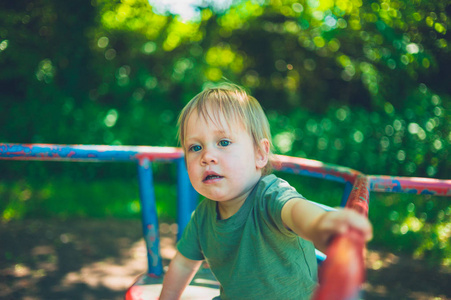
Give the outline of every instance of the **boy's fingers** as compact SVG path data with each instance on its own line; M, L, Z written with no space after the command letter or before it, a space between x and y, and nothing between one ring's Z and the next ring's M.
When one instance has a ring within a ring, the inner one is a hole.
M349 217L350 226L362 232L366 241L370 240L372 237L372 226L368 219L364 216L358 213L354 212L352 212L352 214L350 218Z
M345 209L337 213L335 221L333 226L335 226L335 231L339 234L345 234L349 227L359 230L363 235L366 241L372 240L372 226L368 219L364 216L350 209Z

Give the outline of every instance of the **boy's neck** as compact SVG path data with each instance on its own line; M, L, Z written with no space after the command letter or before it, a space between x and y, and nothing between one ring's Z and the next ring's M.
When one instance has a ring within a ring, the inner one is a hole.
M221 202L217 202L217 211L219 219L224 220L229 218L239 211L239 210L245 202L249 195L260 180L260 176L257 181L250 187L248 191L247 191L239 197L235 199Z
M236 212L237 213L244 203L247 197L247 196L238 202L233 203L221 202L217 202L217 210L218 216L220 220L224 220L229 218L233 216Z

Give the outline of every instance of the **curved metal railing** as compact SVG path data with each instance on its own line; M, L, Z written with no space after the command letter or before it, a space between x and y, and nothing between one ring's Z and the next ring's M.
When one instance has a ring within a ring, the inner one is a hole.
M146 243L148 256L148 273L152 276L162 276L162 265L159 250L158 222L156 210L151 163L156 160L177 163L177 220L180 235L188 222L191 214L197 203L197 196L190 184L185 167L183 152L180 148L166 147L89 145L23 144L0 144L0 159L9 160L73 161L94 162L136 162L138 166L138 172L142 217L143 232ZM277 155L273 164L274 170L340 182L345 185L341 206L346 206L366 216L368 215L369 201L369 192L392 192L422 194L431 194L441 196L451 196L451 180L440 180L436 179L367 175L352 169L308 159ZM365 277L364 253L365 243L362 238L357 232L351 231L333 239L326 254L328 258L321 267L320 274L320 286L315 294L315 299L352 299L357 296Z

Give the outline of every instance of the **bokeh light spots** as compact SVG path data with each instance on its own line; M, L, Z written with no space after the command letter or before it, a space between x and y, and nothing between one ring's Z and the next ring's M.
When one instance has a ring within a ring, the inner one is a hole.
M119 114L117 110L115 109L110 109L107 113L104 119L104 122L105 126L109 127L113 127L116 123L119 116Z
M109 41L108 37L103 36L99 38L97 42L97 46L102 49L107 47L109 43Z

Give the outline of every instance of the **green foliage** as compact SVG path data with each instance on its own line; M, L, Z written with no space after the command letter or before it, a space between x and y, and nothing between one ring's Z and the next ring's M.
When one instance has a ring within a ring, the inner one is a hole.
M425 86L421 86L418 90L412 92L412 99L419 99L406 105L405 111L397 111L390 105L385 106L383 111L369 111L358 107L340 106L331 106L324 114L316 114L301 110L291 113L290 117L281 116L277 112L273 111L268 114L274 134L274 142L277 152L294 156L311 158L347 166L369 174L388 174L400 176L420 176L434 177L447 176L450 165L447 159L449 152L449 134L451 130L451 119L444 111L440 97L429 92Z
M107 1L101 0L72 4L50 1L4 3L1 11L3 22L0 32L0 62L4 68L15 71L2 74L0 82L2 88L0 141L93 144L175 145L175 119L182 106L208 82L220 80L224 76L249 88L272 116L273 123L285 124L288 117L291 128L273 126L273 134L287 145L287 137L294 136L289 153L354 167L365 172L399 175L431 176L445 178L450 165L447 159L451 138L450 125L449 56L450 48L447 32L450 22L448 15L450 7L443 0L432 3L400 1L338 1L239 1L229 8L218 12L214 6L201 9L197 19L187 20L165 13L155 0L153 8L144 0Z
M208 83L227 78L248 88L266 109L272 128L277 153L311 158L354 168L364 173L449 178L451 133L450 47L451 6L447 1L373 0L308 1L268 0L234 1L231 7L221 8L212 1L203 1L210 6L200 8L192 20L186 20L159 6L157 1L135 0L95 0L67 1L47 0L3 1L0 5L0 65L4 71L0 75L0 142L176 146L176 118L181 108ZM4 220L32 216L137 216L137 187L123 180L136 177L136 168L119 164L91 165L87 164L1 161L0 210ZM449 198L412 200L416 211L404 215L406 203L397 195L379 197L370 215L386 230L393 233L390 239L381 236L374 240L419 255L430 253L435 257L449 257L449 245L442 248L442 237L449 237L449 210L442 206L423 204L432 202L449 203ZM396 225L423 223L421 230L400 234L393 232L392 211L399 213ZM166 184L173 184L173 171L161 171L156 193L174 193ZM307 185L299 190L320 202L334 202L341 192L311 196ZM90 209L79 201L80 191L94 196ZM168 211L168 218L174 215L174 207L165 202L159 204L162 213ZM59 177L81 182L79 187L71 187L70 182ZM428 218L434 214L443 218ZM41 178L52 178L43 183Z
M54 176L38 181L34 178L25 178L19 181L0 181L0 214L0 222L8 222L12 220L21 220L29 218L53 218L64 219L76 217L80 218L107 218L111 217L118 218L141 218L139 192L137 177L133 180L103 179L93 181L82 179L74 182L72 178L59 178ZM154 188L157 201L157 211L160 221L174 222L176 215L176 183L157 182Z
M398 195L388 194L390 195L371 194L370 217L375 228L373 244L400 251L411 254L414 258L427 258L430 264L438 264L451 265L451 246L449 242L451 234L451 208L448 200L441 197L411 195L402 194Z

